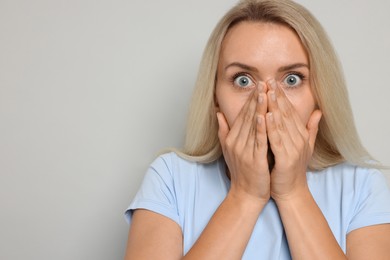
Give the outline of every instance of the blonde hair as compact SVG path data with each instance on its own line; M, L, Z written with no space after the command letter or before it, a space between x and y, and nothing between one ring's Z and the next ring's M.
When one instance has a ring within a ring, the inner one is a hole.
M219 59L221 44L228 30L238 23L245 21L276 23L288 26L297 33L309 56L311 86L319 108L323 114L320 124L313 156L308 168L317 170L346 161L361 166L372 166L372 158L361 144L356 130L350 105L346 86L340 64L333 48L323 28L313 15L306 9L293 1L285 0L245 0L240 2L227 13L219 22L210 37L203 54L190 108L185 143L183 150L175 150L178 155L188 160L203 163L212 162L219 158L222 154L218 136L218 126L214 101L217 67Z

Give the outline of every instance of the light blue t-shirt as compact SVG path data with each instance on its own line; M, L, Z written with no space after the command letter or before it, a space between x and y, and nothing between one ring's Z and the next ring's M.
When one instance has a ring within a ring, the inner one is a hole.
M163 215L173 220L181 227L183 235L183 251L185 255L196 241L214 213L226 196L230 187L230 182L225 173L225 164L222 158L210 164L202 164L187 161L179 157L174 153L168 153L157 158L151 165L146 174L139 190L126 212L126 221L131 222L132 210L140 208L147 209ZM390 190L382 173L377 170L358 167L345 163L317 172L307 172L307 179L310 191L325 217L336 239L345 253L346 247L346 237L349 232L355 229L376 224L390 223ZM259 217L242 259L291 259L286 237L276 204L271 199L265 207Z

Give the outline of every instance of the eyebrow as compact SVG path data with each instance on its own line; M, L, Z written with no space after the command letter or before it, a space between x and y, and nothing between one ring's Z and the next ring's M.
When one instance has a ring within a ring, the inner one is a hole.
M294 63L296 64L292 64L280 67L278 70L278 72L282 72L294 69L305 67L308 69L309 69L309 66L307 64L303 63Z
M249 71L258 72L257 68L238 62L233 62L225 67L225 72L228 68L233 67L238 67ZM278 72L282 72L286 71L303 67L305 67L309 69L309 67L307 64L303 63L293 63L295 64L291 64L284 66L280 67L278 70Z
M225 72L228 68L233 67L237 67L241 68L245 70L256 72L258 72L258 70L254 67L238 62L235 62L231 63L225 67Z

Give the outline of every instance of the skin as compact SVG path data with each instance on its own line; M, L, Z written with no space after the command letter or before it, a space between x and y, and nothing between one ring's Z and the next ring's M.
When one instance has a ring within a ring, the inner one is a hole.
M315 101L309 84L309 63L307 55L297 35L287 27L269 23L242 23L232 28L225 37L218 66L218 74L216 88L216 108L219 112L218 117L220 125L220 137L226 162L230 171L231 178L235 178L238 171L234 168L244 161L231 153L242 154L248 151L247 147L242 146L244 133L238 134L243 127L238 116L249 96L253 94L258 95L257 116L258 120L253 120L253 127L261 127L261 122L266 123L267 131L256 137L262 156L257 158L254 156L247 166L241 166L251 173L258 172L259 178L255 182L248 180L256 191L262 194L265 200L269 199L270 192L275 196L283 196L295 189L291 184L298 185L305 185L305 179L300 177L306 172L307 164L312 154L319 121L321 117L321 112L315 109ZM267 138L270 142L271 148L275 156L276 163L271 176L273 180L270 186L267 156ZM242 87L239 80L247 80L249 83ZM283 172L299 173L287 177ZM288 80L294 79L296 84L287 84ZM309 131L304 127L309 124ZM263 191L258 189L265 185ZM299 164L293 162L300 160ZM270 190L271 185L274 189Z
M311 157L321 116L321 112L316 109L308 78L310 74L307 55L296 34L285 26L267 23L243 22L230 29L223 42L218 68L215 101L219 126L219 136L231 183L231 189L190 251L183 257L181 228L169 218L147 210L139 209L134 212L125 259L241 259L257 220L265 205L271 197L275 200L285 229L291 254L294 259L386 259L390 254L390 224L369 226L352 231L347 235L347 255L344 254L334 237L321 211L316 204L307 186L306 169ZM270 173L267 160L268 142L275 157L275 164ZM304 75L304 80L300 81L292 75L293 88L287 84L292 74ZM292 64L303 65L288 68Z

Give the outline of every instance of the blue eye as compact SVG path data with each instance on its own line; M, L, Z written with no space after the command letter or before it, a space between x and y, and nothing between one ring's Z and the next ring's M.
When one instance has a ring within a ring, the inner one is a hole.
M235 85L241 88L246 88L251 86L255 83L250 79L250 77L244 75L240 75L242 76L235 77L234 82Z
M283 83L288 87L296 87L302 84L302 78L304 78L300 75L294 74L290 74L284 79Z

